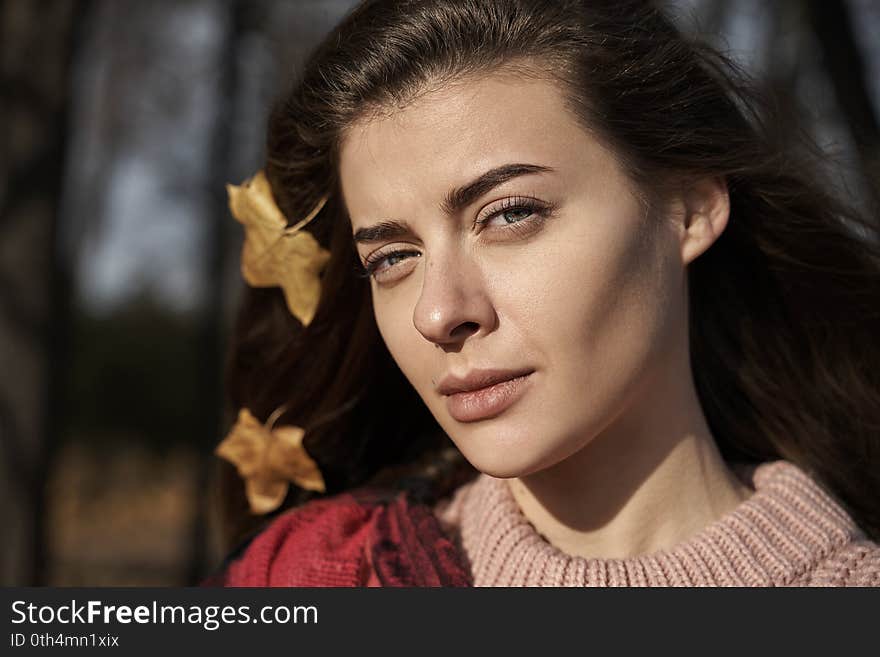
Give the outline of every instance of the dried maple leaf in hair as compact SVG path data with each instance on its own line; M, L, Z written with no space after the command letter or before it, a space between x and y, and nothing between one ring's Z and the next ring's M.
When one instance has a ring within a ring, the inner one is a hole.
M249 285L256 287L281 287L289 310L305 326L313 320L321 294L320 275L331 254L321 247L316 239L302 228L317 215L326 202L326 197L322 198L309 215L288 229L286 219L274 200L268 180L262 170L240 186L227 184L230 211L245 228L245 237L241 259L242 275Z
M234 464L239 474L245 481L245 491L252 513L259 514L271 512L281 505L292 482L304 489L325 492L325 484L317 463L310 457L303 446L304 429L294 426L272 427L274 416L263 425L246 409L241 409L237 420L226 437L215 449L215 454Z

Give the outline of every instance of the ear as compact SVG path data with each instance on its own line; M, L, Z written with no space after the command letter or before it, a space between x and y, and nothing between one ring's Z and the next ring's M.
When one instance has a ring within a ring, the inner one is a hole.
M687 265L708 249L722 233L727 225L730 209L730 202L726 181L721 178L702 178L693 182L685 191L683 196L684 212L679 226L680 242L680 250L683 264Z

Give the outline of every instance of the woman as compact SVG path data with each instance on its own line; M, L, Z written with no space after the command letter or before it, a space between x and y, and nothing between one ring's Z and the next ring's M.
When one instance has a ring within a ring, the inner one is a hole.
M775 132L724 58L683 38L661 13L645 2L376 0L362 3L318 47L290 95L270 118L266 177L285 221L317 239L299 271L322 271L315 312L299 312L276 278L254 276L240 316L230 368L230 397L255 429L294 428L322 482L287 493L285 510L253 531L211 582L235 585L880 585L880 350L880 255L875 227L824 192L797 145L776 143ZM239 462L251 498L269 511L284 498L283 467L259 481ZM230 482L231 514L245 512L240 482Z

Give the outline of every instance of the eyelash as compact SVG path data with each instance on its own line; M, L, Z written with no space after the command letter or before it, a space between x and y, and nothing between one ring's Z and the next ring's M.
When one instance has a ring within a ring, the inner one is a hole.
M510 197L503 200L501 206L482 219L475 220L474 225L481 225L487 223L496 217L512 211L529 211L529 215L522 219L505 225L501 230L508 230L523 234L535 228L553 212L553 206L549 204L530 197ZM382 253L377 256L367 257L361 268L360 276L365 278L374 276L376 270L381 263L387 259L397 256L402 256L419 253L412 250L397 250L389 253Z

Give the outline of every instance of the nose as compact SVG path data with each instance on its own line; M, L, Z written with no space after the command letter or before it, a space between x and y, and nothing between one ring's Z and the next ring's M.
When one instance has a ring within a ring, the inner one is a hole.
M496 315L479 266L465 255L457 254L440 255L436 253L426 257L421 292L413 313L413 325L426 339L441 347L456 346L472 335L493 330L496 320Z

